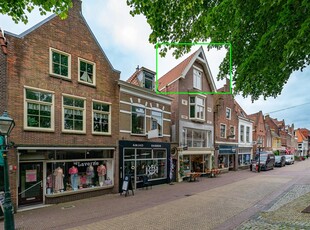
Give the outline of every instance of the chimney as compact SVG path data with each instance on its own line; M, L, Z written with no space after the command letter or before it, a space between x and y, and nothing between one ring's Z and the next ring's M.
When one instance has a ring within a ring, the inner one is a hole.
M69 9L69 11L74 11L76 13L82 13L82 0L72 0L72 8Z

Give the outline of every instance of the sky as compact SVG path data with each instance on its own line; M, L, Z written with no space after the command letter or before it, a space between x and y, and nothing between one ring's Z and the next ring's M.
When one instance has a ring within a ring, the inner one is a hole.
M126 4L126 0L107 0L103 1L87 0L83 0L82 9L82 13L93 33L110 61L115 69L121 71L121 79L126 80L133 74L137 66L144 67L156 71L156 50L154 45L148 42L148 37L151 32L150 26L147 24L146 19L143 15L132 17L129 13L130 9ZM250 98L244 98L237 95L236 100L246 112L247 114L251 114L261 111L265 114L269 114L273 118L280 120L284 120L287 125L294 124L294 128L306 128L310 130L310 92L309 94L310 67L309 66L302 72L294 72L278 97L274 98L260 99L252 103ZM49 15L41 17L37 9L28 15L29 21L27 25L22 23L16 24L9 17L4 15L0 15L0 28L11 33L20 34L41 21ZM216 80L219 65L223 59L226 52L226 49L216 50L214 49L209 51L204 49L208 63L217 87L222 87L224 83ZM159 58L158 65L158 76L160 77L191 54L188 54L177 60L169 52L165 58ZM194 46L192 52L200 48Z

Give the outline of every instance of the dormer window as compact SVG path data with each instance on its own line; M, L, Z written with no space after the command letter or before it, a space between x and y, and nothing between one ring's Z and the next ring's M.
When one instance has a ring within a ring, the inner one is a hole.
M154 75L146 72L144 72L144 88L150 89L153 90L154 86Z

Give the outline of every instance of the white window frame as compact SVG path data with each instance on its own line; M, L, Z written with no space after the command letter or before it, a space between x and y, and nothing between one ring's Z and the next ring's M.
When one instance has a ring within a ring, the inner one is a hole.
M159 117L157 116L153 116L153 112L158 113L162 114L161 115L161 121L159 124L157 121L157 123L161 128L161 130L157 128L158 132L158 136L161 137L163 136L163 114L162 110L152 109L151 112L151 116L150 120L151 118L150 125L150 130L156 130L152 128L153 124L153 117Z
M227 107L226 108L226 119L231 120L231 109ZM228 115L228 116L227 117L227 115Z
M220 138L226 138L227 134L226 136L227 129L226 128L227 128L226 125L227 124L220 123ZM224 130L224 137L222 134L222 127L224 127L225 129Z
M40 131L53 132L54 132L55 126L55 92L37 88L26 86L24 86L24 130ZM51 126L50 128L34 127L28 126L28 103L35 103L41 105L46 105L51 107ZM47 93L52 94L52 101L51 103L28 99L26 97L26 90L31 90L33 91Z
M199 90L202 90L202 72L194 68L193 71L193 88L195 88Z
M200 97L196 96L190 96L189 99L189 117L191 120L204 121L205 121L205 98ZM195 108L195 115L193 118L191 115L191 106L194 106ZM202 104L197 104L197 98L202 100ZM203 112L202 114L202 118L198 116L197 115L198 110L197 112L198 109L199 110L199 113ZM195 98L195 103L191 102L191 98Z
M130 110L131 115L130 119L131 125L131 131L130 129L131 135L136 135L145 136L146 134L146 110L145 106L144 106L140 104L132 104ZM132 107L136 107L140 108L144 110L144 132L142 133L134 133L132 132L133 130L132 117L133 113L132 111Z
M245 134L246 138L245 137L246 143L250 143L250 127L248 126L246 126Z
M240 142L245 142L245 126L244 125L240 125Z
M104 101L92 100L92 134L101 135L111 135L111 122L112 124L111 116L111 112L112 108L111 107L111 103L105 102ZM97 113L103 115L108 115L108 132L102 132L94 131L94 125L95 113ZM94 103L99 103L103 105L108 105L109 107L109 111L107 112L108 111L95 110L93 106L94 106Z
M79 57L78 60L78 82L89 85L96 86L96 63L93 62ZM92 80L93 82L91 83L87 81L81 80L80 73L80 66L81 62L85 62L83 63L89 64L93 66L93 76Z
M66 94L62 94L62 132L67 133L86 133L86 98L73 95ZM65 120L64 118L65 114L65 110L66 108L74 110L81 110L83 115L83 126L82 130L75 130L65 129ZM64 105L64 97L67 97L75 99L83 100L83 108L71 106Z
M189 128L185 128L185 126L182 130L182 137L181 141L180 146L184 146L198 148L207 148L211 147L211 131L207 130L195 129ZM194 132L200 132L201 135L201 139L194 139ZM200 146L194 146L195 144L193 143L200 143ZM189 146L188 144L188 140L191 144ZM189 138L188 135L188 134L190 134Z
M58 50L54 48L50 47L49 50L49 73L50 75L60 77L66 79L71 79L71 54ZM59 74L53 72L53 52L58 53L60 54L68 57L68 76L63 75Z

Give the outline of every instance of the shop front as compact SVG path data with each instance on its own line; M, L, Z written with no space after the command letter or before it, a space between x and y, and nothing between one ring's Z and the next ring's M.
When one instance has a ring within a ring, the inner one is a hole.
M39 204L50 204L69 201L103 194L112 192L114 184L114 176L115 147L91 148L71 148L61 147L57 148L35 147L30 148L24 147L18 147L19 160L18 175L19 175L17 183L18 189L18 207Z
M235 145L219 145L218 164L218 168L222 169L231 170L237 170L237 155L238 157L236 150L237 146Z
M182 181L183 178L187 176L188 173L193 172L203 173L207 171L208 170L213 168L213 164L212 159L213 151L209 150L209 149L204 151L202 150L195 150L192 148L188 148L188 150L180 150L178 153L179 164L178 167L179 176L179 181Z
M170 143L152 142L128 141L119 141L120 168L119 187L119 192L121 192L122 182L125 176L126 175L130 176L133 186L133 190L142 186L143 176L147 176L149 181L153 185L167 183L169 182L170 168Z
M243 147L239 147L238 150L238 167L241 169L246 169L250 167L252 156L252 148Z

